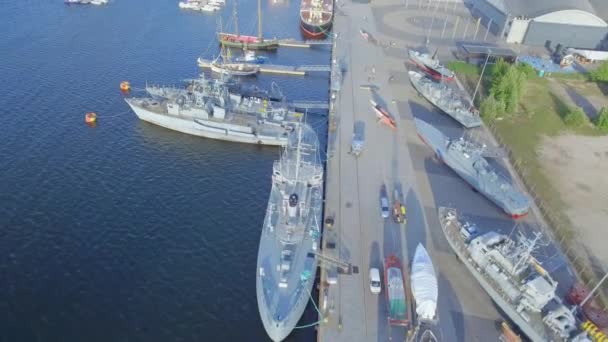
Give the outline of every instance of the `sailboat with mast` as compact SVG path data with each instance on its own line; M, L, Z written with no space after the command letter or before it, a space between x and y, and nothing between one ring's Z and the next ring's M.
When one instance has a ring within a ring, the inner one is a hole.
M218 41L224 46L232 48L237 48L251 50L274 50L278 48L279 42L277 38L269 39L264 39L262 35L262 21L261 0L258 0L257 6L258 18L258 35L254 36L240 35L238 28L237 4L236 0L234 2L234 11L233 13L235 29L235 33L218 32Z

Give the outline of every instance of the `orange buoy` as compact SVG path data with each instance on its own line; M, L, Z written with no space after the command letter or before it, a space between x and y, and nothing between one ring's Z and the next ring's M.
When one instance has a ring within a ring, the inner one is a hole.
M92 112L90 112L85 114L85 122L88 123L95 123L97 118L96 114Z
M130 83L128 81L124 81L120 83L120 87L121 91L129 91L130 89Z

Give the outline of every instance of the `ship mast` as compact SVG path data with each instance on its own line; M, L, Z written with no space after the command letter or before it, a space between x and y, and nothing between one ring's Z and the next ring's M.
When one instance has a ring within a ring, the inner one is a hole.
M235 28L235 32L236 36L239 36L238 20L237 11L237 2L238 1L234 0L233 5L233 15Z
M261 4L261 0L258 0L258 41L261 42L262 42L263 38L262 37L262 19Z
M296 178L296 185L298 181L298 180L300 164L300 157L301 141L302 125L301 123L297 126L299 126L298 139L298 144L296 154Z

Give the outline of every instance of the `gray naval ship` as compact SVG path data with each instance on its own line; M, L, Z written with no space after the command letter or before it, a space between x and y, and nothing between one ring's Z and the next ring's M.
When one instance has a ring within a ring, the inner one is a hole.
M455 94L453 90L444 83L438 83L431 80L420 73L413 71L408 72L412 84L417 91L430 102L462 125L467 128L472 128L481 126L482 122L476 111L463 101L462 96Z
M464 139L451 140L433 126L419 119L415 119L417 132L423 142L433 149L438 158L472 186L512 217L517 218L524 216L528 213L530 206L530 199L518 190L514 186L508 179L494 171L482 155L483 148Z
M308 125L300 124L289 136L289 140L279 160L273 163L272 186L260 240L257 263L256 287L258 307L261 319L268 335L274 341L281 341L287 337L301 317L311 295L311 289L314 282L317 265L316 255L320 237L323 196L323 180L324 172L319 153L319 144L316 133Z
M236 142L269 145L284 146L287 142L287 136L294 126L300 120L301 114L289 110L284 102L274 101L266 97L248 96L234 91L234 83L227 79L206 79L203 74L199 79L192 80L186 88L182 89L173 87L153 86L146 86L146 91L149 96L140 98L132 97L125 100L140 119L166 128L193 135L209 138Z
M590 341L586 333L578 331L576 318L556 294L557 283L532 255L538 243L540 234L536 234L533 238L528 238L519 232L519 238L515 240L508 236L492 231L477 235L471 235L471 224L459 217L456 209L443 207L438 207L439 220L445 236L455 253L491 298L532 342L561 341L581 342Z

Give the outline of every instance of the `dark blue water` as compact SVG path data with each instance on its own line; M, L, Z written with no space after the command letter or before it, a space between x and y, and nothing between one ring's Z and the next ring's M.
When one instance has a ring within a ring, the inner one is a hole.
M179 11L176 0L117 0L104 7L65 6L61 1L22 0L0 4L0 163L0 341L263 341L267 338L258 314L255 293L255 276L257 247L269 190L272 161L278 157L278 149L207 140L177 133L139 121L124 102L118 88L120 81L129 80L136 87L147 81L177 84L183 79L197 77L196 57L204 52L208 58L219 50L214 40L217 16ZM259 84L267 88L274 79L291 99L325 100L329 81L323 76L300 78L259 76ZM263 3L265 35L299 38L297 0L278 7ZM269 56L277 64L320 64L329 62L328 50L283 49ZM239 9L241 31L255 32L255 2L242 0ZM326 132L325 118L308 116L324 142ZM84 125L84 112L97 111L99 122L95 128ZM314 329L292 333L291 340L310 340L314 335ZM232 5L230 1L220 14L227 25ZM314 309L307 312L302 323L315 321Z

